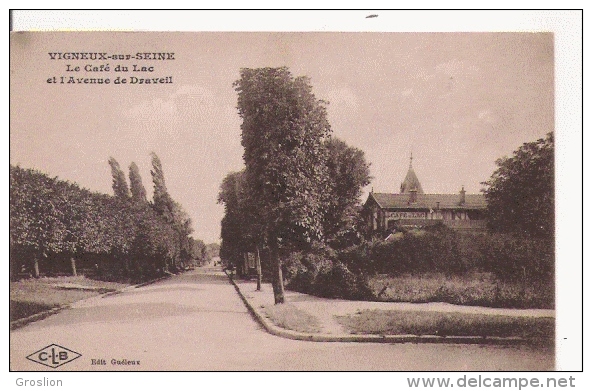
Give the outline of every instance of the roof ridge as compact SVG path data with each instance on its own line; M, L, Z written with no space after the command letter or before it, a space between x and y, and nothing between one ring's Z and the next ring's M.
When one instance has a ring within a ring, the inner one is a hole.
M458 193L424 193L420 194L417 194L417 196L438 195L452 195L457 196L460 194ZM390 192L392 193L378 192L373 192L369 194L381 194L390 195L403 196L407 196L408 198L408 194L404 193L398 193ZM466 195L483 195L484 197L484 194L478 193L466 193Z
M371 192L369 193L369 197L372 196L372 197L377 204L380 208L385 208L381 204L376 198L375 196L374 198L374 194L378 194L377 193ZM389 194L387 193L379 193L380 194Z

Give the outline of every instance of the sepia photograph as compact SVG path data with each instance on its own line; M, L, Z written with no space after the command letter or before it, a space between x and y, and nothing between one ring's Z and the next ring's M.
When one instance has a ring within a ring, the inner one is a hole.
M331 31L69 32L14 31L10 33L10 176L9 191L10 371L555 371L556 365L557 332L556 239L556 35L551 31L435 32ZM379 12L357 12L365 24L385 16Z

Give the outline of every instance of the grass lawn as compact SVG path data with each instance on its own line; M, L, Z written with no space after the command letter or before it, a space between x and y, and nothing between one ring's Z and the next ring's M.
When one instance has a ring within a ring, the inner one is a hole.
M458 336L485 336L508 337L520 337L532 340L554 341L555 319L551 318L518 317L474 314L446 313L421 311L365 310L355 315L345 316L336 316L338 322L344 326L351 334L401 335L405 334L418 335Z
M64 304L68 304L76 301L103 293L118 290L128 285L126 284L100 281L88 279L82 275L77 277L59 277L32 279L28 279L15 282L10 282L10 321L17 320Z
M293 304L285 303L287 304L276 305L265 307L264 312L267 318L268 318L277 326L287 329L300 332L319 332L321 328L319 320L315 317L297 308Z
M445 302L453 304L483 306L501 308L531 308L554 309L554 286L549 284L532 282L525 284L521 282L509 282L499 281L489 273L468 273L462 276L446 276L442 273L427 273L422 275L406 275L396 276L380 275L370 278L369 284L377 299L381 301L424 303L429 302Z

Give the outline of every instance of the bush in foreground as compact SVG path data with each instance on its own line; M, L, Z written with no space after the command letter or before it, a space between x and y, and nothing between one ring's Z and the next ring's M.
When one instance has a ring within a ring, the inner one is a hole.
M347 266L337 260L335 252L329 248L321 245L314 245L310 251L292 253L284 259L284 273L287 288L300 292L312 294L323 297L357 300L370 300L374 298L371 290L364 275L350 271Z
M345 249L336 257L352 271L372 275L380 274L399 275L408 273L413 274L432 272L441 272L448 276L463 275L469 272L491 272L501 281L550 282L554 280L554 243L551 239L500 233L480 232L457 232L444 226L435 226L425 230L414 230L398 232L388 240L373 240Z
M414 230L399 232L387 240L374 240L346 249L339 255L339 259L351 270L367 274L388 273L393 274L413 272L441 271L449 274L465 272L468 266L462 260L459 249L459 242L456 232L443 226L438 226L425 230Z

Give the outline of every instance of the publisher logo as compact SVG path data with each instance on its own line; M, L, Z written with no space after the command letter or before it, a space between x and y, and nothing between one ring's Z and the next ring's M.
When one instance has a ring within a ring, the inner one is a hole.
M82 355L64 347L54 344L52 344L38 351L27 356L26 358L37 363L53 368L56 368L78 358Z

